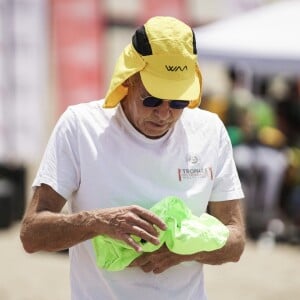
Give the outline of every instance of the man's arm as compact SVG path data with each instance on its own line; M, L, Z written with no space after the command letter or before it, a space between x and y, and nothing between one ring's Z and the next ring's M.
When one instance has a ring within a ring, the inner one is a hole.
M136 235L143 239L155 244L159 244L158 234L154 226L155 225L165 231L166 225L150 211L135 205L87 211L71 214L64 214L60 212L67 201L48 185L43 184L36 188L31 202L27 210L23 220L20 235L21 240L26 251L30 253L42 250L49 251L56 251L68 248L76 244L92 238L100 234L104 234L114 238L122 240L132 247L137 251L141 251L140 247L131 237L132 234Z
M164 246L152 253L146 253L136 259L130 266L141 267L146 272L160 273L173 266L185 261L197 261L206 264L216 265L228 262L237 262L242 254L245 244L245 230L240 200L229 200L231 201L215 202L209 202L209 213L219 219L222 223L226 225L229 230L229 236L225 246L218 250L207 252L201 252L190 255L180 255L170 252L166 246Z
M243 252L245 245L245 230L244 219L241 206L241 200L230 200L232 201L212 202L209 203L209 213L218 219L224 224L226 225L229 230L229 236L225 246L218 250L213 251L209 252L202 252L196 255L196 260L202 263L214 265L220 264L228 262L237 262L240 258Z

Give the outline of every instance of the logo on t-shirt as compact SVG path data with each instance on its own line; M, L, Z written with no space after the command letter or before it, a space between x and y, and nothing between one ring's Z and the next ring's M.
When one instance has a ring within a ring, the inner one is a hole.
M213 178L213 171L211 167L203 167L203 165L201 162L201 157L199 154L195 153L188 153L186 157L187 167L183 168L178 168L178 177L179 181L200 178L208 178L212 180Z
M178 171L178 177L179 181L187 180L191 179L202 178L208 178L211 180L213 180L213 172L211 167L206 167L204 168L179 168Z

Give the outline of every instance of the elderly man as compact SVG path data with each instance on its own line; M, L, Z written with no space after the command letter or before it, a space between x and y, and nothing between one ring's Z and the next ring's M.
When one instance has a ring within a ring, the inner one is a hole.
M134 33L132 41L124 50L117 62L108 92L104 99L69 107L59 120L52 134L33 185L34 194L23 221L21 232L21 237L25 250L30 253L42 250L53 251L69 248L71 269L70 274L72 299L193 299L206 299L202 272L203 264L219 264L238 261L243 251L245 241L243 220L240 203L243 194L232 155L231 144L223 124L216 115L199 109L201 94L201 74L197 61L196 43L193 31L188 25L172 17L155 17L150 19ZM159 245L159 231L167 230L166 223L149 209L161 199L172 194L180 198L195 215L199 216L208 211L228 228L229 235L225 245L219 250L182 255L171 252L164 244L154 252L142 253L141 245L134 237ZM123 270L112 272L98 268L91 239L100 235L104 235L123 242L141 255ZM67 201L70 214L60 212Z

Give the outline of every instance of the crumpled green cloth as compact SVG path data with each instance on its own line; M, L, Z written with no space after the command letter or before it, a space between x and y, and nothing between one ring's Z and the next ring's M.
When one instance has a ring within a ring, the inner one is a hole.
M163 231L157 228L159 235L160 244L156 245L146 242L135 236L133 237L140 245L144 252L152 252L158 249L165 243L170 251L182 255L187 255L203 251L212 251L222 248L225 244L229 235L229 231L227 227L216 218L204 212L200 217L195 216L182 200L173 196L169 196L156 203L150 210L163 220L167 226L167 230ZM120 240L115 239L102 235L93 238L92 241L98 267L104 269L111 271L118 271L127 267L131 262L143 253L137 252L124 242Z

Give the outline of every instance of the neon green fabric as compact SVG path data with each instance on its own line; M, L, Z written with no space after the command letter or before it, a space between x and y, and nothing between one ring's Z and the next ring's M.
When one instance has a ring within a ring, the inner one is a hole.
M162 219L167 225L167 231L162 231L158 229L160 244L158 245L143 241L137 237L133 237L140 245L144 252L152 252L158 249L165 243L170 251L178 254L185 255L191 254L203 251L212 251L222 248L226 243L229 233L228 228L216 218L204 212L200 217L195 216L182 200L173 196L168 196L149 209ZM131 262L142 254L135 251L123 241L118 240L105 236L101 235L92 239L98 267L112 271L118 271L127 267Z

